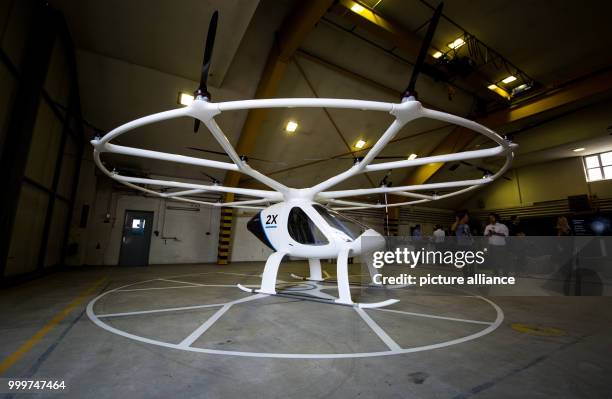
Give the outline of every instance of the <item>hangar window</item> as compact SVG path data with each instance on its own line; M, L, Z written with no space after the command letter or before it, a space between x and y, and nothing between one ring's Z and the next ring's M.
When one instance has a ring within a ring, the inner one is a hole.
M583 159L586 177L587 181L589 182L612 179L612 151L603 153L586 156Z
M320 230L301 208L295 207L291 209L288 220L288 231L291 237L298 243L310 245L324 245L328 244L328 241L324 235Z

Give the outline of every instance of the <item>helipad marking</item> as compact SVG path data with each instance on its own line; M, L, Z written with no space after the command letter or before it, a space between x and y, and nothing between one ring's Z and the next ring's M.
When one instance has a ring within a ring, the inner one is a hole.
M255 300L266 296L262 294L258 294L248 297L244 298L224 304L221 309L220 309L207 320L199 327L195 330L178 345L181 347L189 347L194 342L202 335L235 304Z
M109 294L122 291L127 287L156 280L152 279L140 282L129 284L104 292L88 303L87 308L87 315L98 326L108 331L127 338L146 343L168 348L209 354L248 357L294 359L341 359L374 357L413 353L418 352L438 349L467 342L484 336L492 332L500 326L504 319L504 314L501 308L489 299L479 296L469 296L483 301L493 307L496 312L496 319L484 329L473 334L447 341L416 347L374 352L336 353L276 353L221 350L189 346L187 347L139 336L120 330L105 323L94 313L93 309L97 301ZM258 294L243 298L251 300L259 299L267 295ZM210 286L202 284L203 288ZM220 306L226 306L229 302ZM448 320L452 321L462 321L460 320Z
M189 310L205 308L214 307L220 307L225 305L225 303L218 304L214 304L200 305L181 307L170 308L139 311L116 313L98 315L96 316L102 318L107 317L116 317L137 315L146 314L166 312L177 311Z
M478 324L491 325L493 322L480 321L467 319L457 318L427 314L410 312L403 311L391 309L376 308L373 310L403 314L420 317L439 319L453 321Z
M151 287L145 288L127 289L116 290L122 292L143 291L152 290L178 289L185 288L190 288L213 287L235 287L235 284L213 284L209 285L195 285L191 286L187 285L178 286L162 287ZM154 281L153 279L148 281Z
M397 351L403 349L379 326L363 309L355 307L355 310L368 325L384 343L388 346L391 351Z
M168 279L160 278L159 281L171 282L176 283L185 284L197 286L202 286L202 284L190 282L181 281L172 279Z

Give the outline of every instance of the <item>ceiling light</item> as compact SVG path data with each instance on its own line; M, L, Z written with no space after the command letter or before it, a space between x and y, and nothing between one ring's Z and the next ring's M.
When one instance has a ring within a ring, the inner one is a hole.
M355 147L358 149L360 149L364 147L366 143L366 141L359 139L361 140L359 140L355 143Z
M438 59L441 57L442 57L443 53L439 51L437 51L433 54L433 58Z
M512 90L512 95L515 95L523 92L527 90L531 89L532 86L531 83L524 83L516 87Z
M580 152L585 150L585 148L581 147L580 148L576 148L571 151L575 152Z
M360 13L364 11L365 9L364 7L356 3L351 7L351 9L352 11L359 14Z
M295 132L297 129L298 125L299 124L293 121L289 121L286 126L286 131L289 132Z
M507 99L510 99L511 96L506 91L495 84L489 84L491 85L487 86L488 89L493 91L499 95Z
M408 160L413 160L417 158L418 156L417 154L413 153L409 155Z
M194 100L194 96L190 94L182 92L179 92L178 103L185 106L188 106L192 104Z
M457 38L452 42L447 45L448 47L452 49L456 49L460 47L465 44L465 41L461 38Z
M502 80L503 83L506 84L510 83L518 79L515 76L511 75Z

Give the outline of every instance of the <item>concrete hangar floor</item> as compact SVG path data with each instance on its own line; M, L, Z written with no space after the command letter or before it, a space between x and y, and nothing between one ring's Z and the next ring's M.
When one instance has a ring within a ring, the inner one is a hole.
M260 262L227 266L207 265L170 265L141 268L90 268L61 272L0 292L2 331L0 345L2 358L13 362L3 376L40 377L65 380L67 389L61 397L202 398L262 397L273 398L369 397L388 398L507 398L530 397L582 398L608 397L612 361L607 354L612 343L611 297L490 297L434 295L408 288L388 290L358 287L359 274L352 275L354 297L370 300L395 297L402 301L385 309L358 309L284 297L261 297L238 290L235 283L257 286L263 266ZM290 274L307 274L307 263L290 262L280 268L278 287L294 293L314 291L334 293L335 286L296 281ZM325 273L333 279L333 265L324 264ZM24 345L32 349L19 352Z

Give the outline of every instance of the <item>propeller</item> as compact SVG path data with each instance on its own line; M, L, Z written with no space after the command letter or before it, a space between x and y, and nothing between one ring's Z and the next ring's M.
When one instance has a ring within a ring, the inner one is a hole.
M216 178L213 176L205 172L201 171L200 172L200 173L209 178L214 185L216 185L220 183L220 181Z
M339 160L360 160L364 157L349 157L345 156L344 157L340 157L318 158L304 158L305 161L318 161ZM377 156L373 158L376 159L402 159L404 160L409 158L405 155L400 156L400 155L396 156L390 155L392 156Z
M461 164L471 167L477 170L478 170L486 175L494 175L494 173L490 170L473 164L466 161L460 161L460 163L452 164L449 168L450 171L455 171L459 166ZM512 179L508 177L504 176L500 176L505 180L512 181Z
M207 101L211 101L211 94L208 92L207 83L211 62L214 45L216 34L218 19L218 11L215 11L212 16L210 21L205 43L204 56L201 71L200 82L198 87L194 94L195 99L201 99ZM198 131L200 124L200 120L195 118L194 125L194 132Z
M430 22L422 44L415 64L412 73L408 86L404 92L402 98L402 100L412 97L417 98L417 94L415 88L418 76L423 68L425 60L441 15L443 7L443 2L441 2L435 10Z
M230 158L228 154L224 152L211 150L195 147L186 147L189 149L202 152L214 154L224 156L228 158ZM246 157L242 156L243 160L252 160L262 162L277 164L283 165L287 165L287 163L278 161L273 161L260 158L250 157Z
M386 234L389 234L389 226L388 205L388 194L384 193L385 215L385 228ZM389 180L389 178L393 170L389 170L384 176L379 183L379 187L391 187L393 183Z

